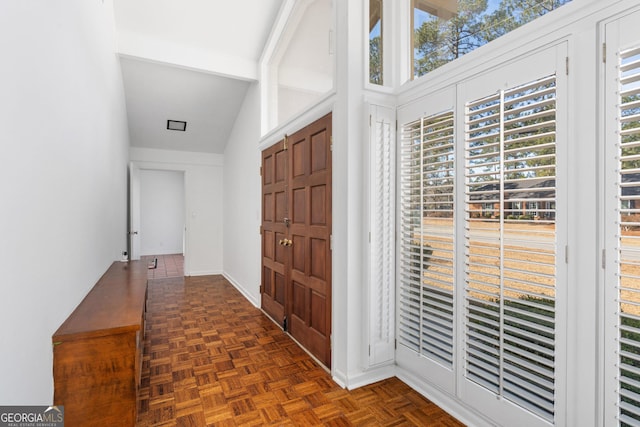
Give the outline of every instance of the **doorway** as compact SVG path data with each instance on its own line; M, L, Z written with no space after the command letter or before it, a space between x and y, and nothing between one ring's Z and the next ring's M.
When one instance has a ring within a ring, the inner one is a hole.
M152 255L184 254L185 207L185 196L184 171L154 170L142 169L140 173L140 250L142 256Z
M262 268L261 305L264 311L305 348L327 367L331 366L331 219L332 181L331 153L332 115L328 114L262 152Z
M131 260L144 260L155 269L159 264L164 267L158 270L158 277L175 276L179 274L184 277L186 261L186 212L185 172L178 170L165 170L143 169L131 161L129 169L129 241L128 248ZM154 278L154 274L149 277Z

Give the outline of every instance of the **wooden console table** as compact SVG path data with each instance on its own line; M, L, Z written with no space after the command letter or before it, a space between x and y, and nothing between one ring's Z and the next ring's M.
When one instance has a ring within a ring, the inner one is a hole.
M66 424L70 426L135 426L137 413L136 402L137 389L140 382L147 283L147 265L141 261L114 262L75 310L52 336L53 350L54 405L64 405Z

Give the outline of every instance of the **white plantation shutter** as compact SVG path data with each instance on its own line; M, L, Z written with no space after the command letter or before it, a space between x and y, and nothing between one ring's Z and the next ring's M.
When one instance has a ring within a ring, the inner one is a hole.
M555 412L555 309L556 287L556 78L552 75L466 104L465 169L466 180L465 273L465 377L501 397L507 399L549 421L553 421Z
M369 314L369 348L367 365L372 366L393 361L394 353L394 325L395 235L395 111L389 108L371 105L370 109L371 119L370 140L371 162L371 237Z
M619 317L618 322L619 333L618 340L618 383L619 415L620 425L640 426L640 236L637 231L640 227L640 47L620 52L618 68L618 139L617 143L618 159L618 219L617 246L616 250L618 263L617 280Z
M399 310L398 343L417 353L451 369L454 361L453 343L454 249L454 127L453 112L449 111L405 124L402 129L402 138L400 156L400 230L398 304Z

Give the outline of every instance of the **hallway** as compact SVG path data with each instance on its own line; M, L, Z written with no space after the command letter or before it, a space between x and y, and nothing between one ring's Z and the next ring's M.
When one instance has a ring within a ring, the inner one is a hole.
M141 387L138 393L138 426L336 425L373 425L462 426L457 421L395 378L351 391L343 389L293 341L258 309L254 307L222 276L202 276L198 277L151 278L148 285L147 316Z

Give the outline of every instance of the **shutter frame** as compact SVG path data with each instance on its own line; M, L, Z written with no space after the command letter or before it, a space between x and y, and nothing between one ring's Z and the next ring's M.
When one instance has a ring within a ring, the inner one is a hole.
M454 222L455 169L454 111L448 111L421 118L403 125L400 155L400 242L399 306L401 311L408 314L399 318L398 333L399 344L449 369L454 369L454 276L455 258ZM410 323L408 319L418 319Z
M629 232L638 226L639 222L636 218L639 212L635 205L639 198L640 178L638 171L640 160L639 150L640 144L640 70L640 46L621 51L618 57L617 73L618 81L617 109L618 127L616 146L617 146L617 222L616 253L617 261L616 282L618 314L617 318L618 330L616 357L618 374L617 378L618 386L616 392L619 400L618 417L621 422L628 425L640 425L640 286L640 274L636 272L640 263L635 259L640 253L636 245L640 243L640 238Z
M465 294L465 377L492 392L507 399L549 421L555 418L555 283L557 258L556 215L556 76L551 75L466 104L465 161L465 207L466 211L465 244L466 249ZM535 216L527 217L527 210L535 210ZM496 209L484 210L491 203ZM533 253L526 248L535 245Z
M395 113L393 109L369 104L370 174L370 246L368 312L368 323L369 327L368 340L369 351L366 360L366 365L370 367L388 364L394 362L395 344L395 216Z

